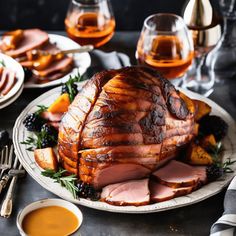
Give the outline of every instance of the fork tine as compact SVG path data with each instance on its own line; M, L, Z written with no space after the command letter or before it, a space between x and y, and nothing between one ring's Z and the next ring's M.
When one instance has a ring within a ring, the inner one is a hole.
M17 166L19 160L17 156L15 155L13 167L14 170L15 168L16 170Z
M1 151L1 158L0 163L2 166L5 162L5 158L6 148L8 146L4 146L2 150Z
M5 149L5 153L4 164L7 165L8 164L9 154L9 149L7 145Z
M12 165L13 153L13 145L11 145L9 155L8 164L11 168Z

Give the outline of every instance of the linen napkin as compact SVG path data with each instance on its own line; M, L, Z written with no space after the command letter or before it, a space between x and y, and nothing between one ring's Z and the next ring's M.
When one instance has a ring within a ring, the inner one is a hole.
M92 61L91 65L87 70L84 76L82 77L86 77L83 79L88 79L92 77L95 73L99 72L105 69L119 69L126 66L131 66L130 59L126 54L119 52L113 51L108 53L97 49L95 50L94 50L90 53Z
M235 236L236 234L236 175L231 182L226 192L224 202L224 212L222 216L212 225L211 230L210 236Z

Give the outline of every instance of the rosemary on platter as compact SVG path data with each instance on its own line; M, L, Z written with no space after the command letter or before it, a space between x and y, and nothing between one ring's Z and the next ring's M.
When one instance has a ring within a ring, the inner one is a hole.
M77 179L76 175L72 175L66 176L65 173L68 172L64 169L60 167L58 171L57 172L53 170L46 170L41 172L42 175L46 177L48 177L55 180L55 182L59 183L62 187L64 187L70 192L71 192L74 198L77 198L78 188L76 185L76 181Z

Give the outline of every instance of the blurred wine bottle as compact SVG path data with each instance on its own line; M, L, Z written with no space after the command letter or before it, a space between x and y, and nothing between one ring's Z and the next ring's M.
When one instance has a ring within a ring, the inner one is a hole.
M209 53L206 59L206 65L212 70L217 82L221 82L225 79L230 78L236 74L236 0L219 0L219 4L222 12L224 22L223 33L221 38L214 49Z
M209 0L189 0L186 5L183 11L183 17L187 25L191 32L193 38L195 55L195 67L186 79L183 86L194 91L202 94L207 95L208 91L213 87L214 83L210 76L202 75L202 67L204 63L206 54L213 49L219 40L221 36L221 30L220 21Z

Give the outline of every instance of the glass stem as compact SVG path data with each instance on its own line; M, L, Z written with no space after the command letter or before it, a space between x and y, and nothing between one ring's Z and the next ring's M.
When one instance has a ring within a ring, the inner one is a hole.
M201 71L202 65L204 64L205 56L206 55L202 55L204 56L198 57L195 58L196 68L196 81L200 82L202 80Z

